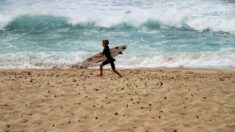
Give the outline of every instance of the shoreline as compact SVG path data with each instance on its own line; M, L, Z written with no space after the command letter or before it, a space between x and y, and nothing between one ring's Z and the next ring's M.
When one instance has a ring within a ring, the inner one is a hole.
M235 72L235 69L219 68L177 68L179 67L173 68L160 67L158 68L120 68L118 67L115 69L120 70L142 70L146 71L150 70L152 71L157 70L155 71L160 70L165 70L169 71L174 70L185 71L189 70L187 71L214 71L231 72ZM97 67L92 67L90 68L84 68L86 69L78 68L47 68L43 69L39 68L24 68L20 69L16 68L0 68L0 71L10 71L10 70L12 71L17 70L21 71L28 70L32 71L34 70L38 71L43 70L99 70L99 68ZM109 67L104 67L104 70L111 70L111 68Z

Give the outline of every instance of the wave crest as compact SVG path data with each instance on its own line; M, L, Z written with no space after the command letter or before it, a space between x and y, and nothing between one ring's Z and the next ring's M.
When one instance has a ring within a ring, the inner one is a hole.
M45 16L22 16L20 17L19 17L14 20L7 25L6 25L5 29L8 31L25 31L29 30L42 31L52 30L54 29L67 28L71 26L72 25L66 22L66 18L61 17Z
M187 30L208 31L219 31L233 33L235 34L235 25L233 20L227 22L227 23L223 21L218 21L221 23L215 22L214 24L214 28L211 26L205 25L202 23L206 23L206 20L200 20L202 21L196 20L192 21L186 20L180 24L165 24L165 23L160 21L160 20L149 19L138 24L134 22L121 21L117 22L111 22L107 24L107 22L97 21L87 21L79 22L75 23L70 21L70 19L63 17L44 15L23 15L13 20L4 27L5 30L10 31L48 31L67 28L74 29L84 28L85 29L100 28L119 29L123 29L125 30L131 28L146 28L150 30L167 29L171 30L169 29L176 28L182 30ZM226 27L220 25L226 25L228 24L231 26Z

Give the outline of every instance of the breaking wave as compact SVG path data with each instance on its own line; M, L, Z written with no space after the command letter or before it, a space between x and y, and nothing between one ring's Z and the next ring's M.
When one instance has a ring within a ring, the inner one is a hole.
M218 20L211 18L211 20L209 18L198 18L193 20L189 20L189 18L185 19L180 23L165 23L160 20L148 19L140 23L128 21L124 20L125 21L120 21L118 22L114 20L110 20L110 23L99 21L88 21L75 23L71 23L68 18L64 17L53 16L41 15L31 16L33 15L23 15L25 16L20 16L16 18L10 22L6 25L5 25L3 29L7 31L33 31L37 32L39 31L50 32L55 30L64 29L78 29L82 28L87 29L104 28L125 30L129 28L146 28L150 30L166 29L170 30L173 28L175 28L183 30L193 30L202 32L203 31L208 31L225 32L233 34L235 33L235 19L227 20Z

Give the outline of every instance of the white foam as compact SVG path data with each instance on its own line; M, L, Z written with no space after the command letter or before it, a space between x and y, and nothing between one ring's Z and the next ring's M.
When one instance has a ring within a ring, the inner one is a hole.
M2 11L0 11L0 29L4 29L5 26L16 18L23 15L47 15L62 16L68 18L68 22L75 25L78 24L95 22L98 26L109 27L117 24L124 23L128 23L134 25L140 25L147 21L152 20L157 21L166 25L178 27L187 26L191 28L196 30L201 31L208 29L214 31L218 31L227 32L235 34L235 4L223 3L223 1L215 0L192 0L188 1L174 0L175 1L168 0L164 1L160 0L149 1L141 0L129 2L124 0L118 1L102 1L92 0L88 1L62 0L54 0L50 1L44 0L34 0L30 1L24 0L18 1L12 0L8 0L10 4L5 5Z
M205 68L228 69L235 69L235 49L224 49L217 52L211 52L191 53L187 53L167 54L163 55L155 54L157 55L136 56L125 54L125 56L118 56L116 63L117 67L128 68L160 68L158 67L177 68L181 67L190 68ZM58 52L46 53L42 52L38 53L22 52L21 53L9 54L0 54L0 68L3 69L42 69L46 69L55 67L64 68L68 68L72 64L78 63L87 58L87 53L83 52L68 52L70 53L62 52Z
M49 69L55 67L65 68L72 64L77 63L75 62L79 62L85 57L83 57L85 53L83 52L78 52L70 52L69 53L65 52L49 52L51 53L40 52L36 53L32 52L24 52L10 53L0 54L0 68L3 69Z
M117 62L119 67L128 68L157 68L161 67L174 68L178 68L182 67L189 68L206 68L227 69L235 69L235 50L228 49L224 49L217 52L212 52L192 53L183 53L163 55L155 55L142 57L138 57L134 56L127 59L123 58L117 60L119 61Z

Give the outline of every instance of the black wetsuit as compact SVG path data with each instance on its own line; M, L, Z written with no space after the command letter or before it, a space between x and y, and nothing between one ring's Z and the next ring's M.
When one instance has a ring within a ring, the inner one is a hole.
M102 53L102 54L106 56L107 59L103 62L101 63L104 65L109 64L110 62L112 69L115 69L115 65L114 63L115 59L112 58L109 47L108 45L107 47L105 47Z

